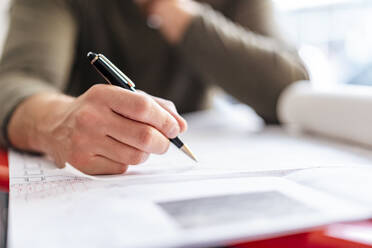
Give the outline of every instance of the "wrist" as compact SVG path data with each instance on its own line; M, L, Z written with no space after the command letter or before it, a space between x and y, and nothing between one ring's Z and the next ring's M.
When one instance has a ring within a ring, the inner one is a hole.
M8 136L10 141L13 146L19 149L43 153L47 153L48 147L48 143L50 142L51 136L49 131L56 119L56 114L61 111L62 104L72 100L70 97L61 94L41 93L30 97L20 104L14 112L9 122L8 129Z
M49 94L47 95L41 95L39 99L35 99L34 106L33 108L36 108L40 106L44 106L42 112L35 116L35 120L31 134L29 138L29 143L32 149L37 149L41 152L47 154L51 154L50 149L55 142L58 141L58 137L54 131L59 125L65 117L66 113L70 108L71 104L74 102L75 98L61 94Z

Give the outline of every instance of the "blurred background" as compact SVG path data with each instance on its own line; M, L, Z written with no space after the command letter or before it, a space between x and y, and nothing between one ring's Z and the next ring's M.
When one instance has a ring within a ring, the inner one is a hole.
M310 71L313 82L317 87L330 87L338 83L355 84L372 85L372 32L371 28L372 20L372 0L273 0L278 10L278 19L286 35L299 49L301 55ZM9 0L0 0L0 54L2 49L2 45L7 31L7 19L6 15L9 4Z
M3 44L7 30L8 21L7 18L7 13L9 2L9 0L0 0L0 55L1 53L3 48Z
M287 34L294 43L300 49L300 54L309 68L313 82L317 87L325 87L340 83L372 85L372 32L371 28L372 20L372 0L274 0L278 10L278 19Z

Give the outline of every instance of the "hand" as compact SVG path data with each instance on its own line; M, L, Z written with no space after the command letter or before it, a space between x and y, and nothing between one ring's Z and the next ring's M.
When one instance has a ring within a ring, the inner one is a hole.
M158 24L160 30L163 34L166 39L171 43L175 43L179 42L182 38L187 28L190 24L194 16L198 13L199 9L199 5L195 2L191 0L134 0L145 12L149 16L150 20L156 20Z
M68 97L59 95L53 97L46 95L32 97L18 108L11 119L9 130L9 136L15 146L19 141L19 131L23 126L18 124L22 116L22 112L29 111L33 108L39 110L44 109L44 114L38 114L32 117L35 121L31 126L35 127L28 142L30 148L44 153L52 157L58 166L63 167L67 161L85 174L113 174L124 173L130 165L140 164L146 160L150 153L163 154L168 150L169 144L168 138L174 138L181 132L185 131L187 126L186 122L177 112L173 104L166 100L152 97L144 93L135 93L115 86L105 85L95 85L84 94L77 98ZM41 105L48 107L43 109Z

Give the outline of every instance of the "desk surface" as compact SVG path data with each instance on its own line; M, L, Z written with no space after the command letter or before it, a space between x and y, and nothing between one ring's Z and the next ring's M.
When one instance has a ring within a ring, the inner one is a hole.
M313 248L331 248L335 247L360 248L367 248L372 246L364 245L360 243L345 240L331 237L325 234L327 230L326 226L323 230L320 230L309 233L300 234L260 241L245 243L236 244L231 246L233 248L269 248L273 247L278 248L296 247ZM0 149L0 160L2 161L2 165L8 167L4 162L5 160L7 164L7 159L6 152ZM2 183L4 184L8 183L8 178ZM332 228L337 225L330 225L328 229ZM352 223L357 227L360 223ZM4 175L8 177L8 172Z
M280 156L284 165L289 161L299 163L304 162L304 157L312 157L314 162L320 165L325 163L330 165L351 164L356 164L364 166L369 166L372 162L372 152L363 148L334 141L316 137L291 134L277 128L267 128L263 130L256 130L253 135L250 133L250 138L257 148L267 149L267 147L261 142L269 137L275 137L280 139L273 139L273 147L280 147L279 151L268 149L268 154ZM236 245L232 247L306 247L310 248L333 247L368 247L357 243L342 241L336 238L332 238L324 234L328 229L324 229L315 232L262 241ZM4 151L0 151L0 165L7 163L7 160ZM287 153L297 146L301 146L301 151L296 154ZM206 128L203 123L196 123L193 127L195 131L200 127ZM8 175L6 171L5 175L5 180L2 185L8 185ZM290 156L282 156L283 153L292 155ZM1 167L7 171L5 166Z

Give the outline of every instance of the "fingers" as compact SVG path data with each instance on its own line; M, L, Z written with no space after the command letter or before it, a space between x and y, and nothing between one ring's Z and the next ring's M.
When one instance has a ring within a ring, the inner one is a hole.
M102 156L96 155L98 156L93 156L88 165L81 169L84 173L91 175L102 175L117 174L121 174L126 172L128 168L128 166L124 164L118 163L112 160Z
M115 112L123 116L133 120L147 124L154 127L162 133L169 138L174 138L181 132L181 128L176 118L162 107L153 99L149 95L129 91L118 87L109 87L111 93L107 99L110 108Z
M168 138L174 138L181 132L185 131L187 127L186 121L179 115L173 103L159 98L154 98L144 93L132 92L115 86L97 85L91 88L77 100L68 113L67 117L63 119L63 124L61 131L68 140L65 151L59 156L53 156L63 161L67 161L74 165L82 171L89 174L113 174L124 173L129 165L134 165L142 163L148 158L150 153L163 154L168 150L170 143Z
M171 101L156 97L153 97L153 98L156 102L173 116L177 121L180 127L180 132L182 133L186 131L187 129L187 124L186 120L179 115L175 106Z
M97 151L97 153L114 161L121 164L132 165L137 165L146 161L149 157L149 153L139 150L126 144L124 144L112 138L107 136L101 143L100 147Z
M135 121L125 118L117 114L113 113L110 119L110 127L105 131L107 135L123 143L142 151L148 153L163 154L168 150L169 146L169 140L161 133L156 129L151 126Z

